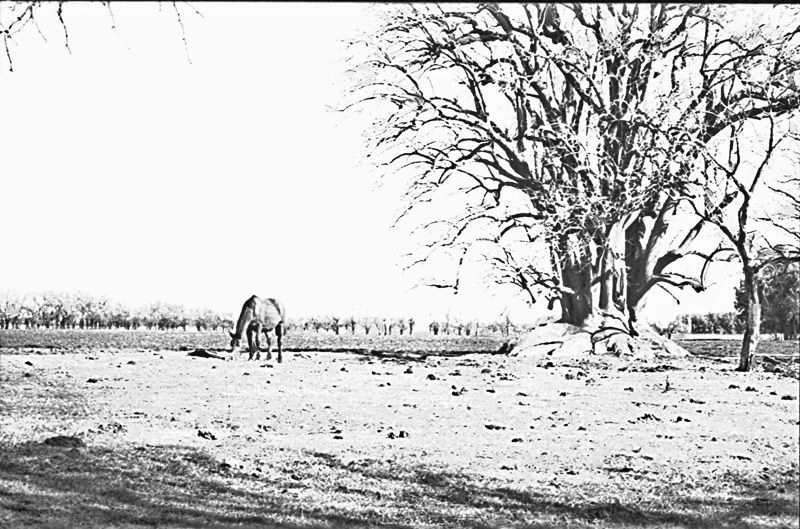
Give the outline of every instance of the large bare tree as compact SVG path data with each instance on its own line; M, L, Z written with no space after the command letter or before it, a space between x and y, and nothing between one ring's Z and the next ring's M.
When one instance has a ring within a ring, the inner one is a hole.
M800 17L795 6L759 7L712 5L449 5L380 7L381 24L377 32L353 45L354 76L357 80L346 108L369 112L376 118L367 135L370 153L390 177L405 179L407 205L398 218L417 224L421 245L415 263L426 264L446 253L459 268L475 253L492 262L500 277L536 297L543 294L560 303L562 321L584 326L603 313L622 318L631 333L644 296L656 286L703 289L702 277L675 266L683 257L698 253L693 244L704 223L686 224L682 200L702 166L706 151L733 125L794 112L800 104L797 80L800 34ZM457 279L437 286L458 286Z

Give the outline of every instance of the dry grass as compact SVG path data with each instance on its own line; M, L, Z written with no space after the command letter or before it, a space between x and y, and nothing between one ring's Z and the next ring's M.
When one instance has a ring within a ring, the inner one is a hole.
M62 354L17 354L0 356L0 527L707 527L798 527L798 381L771 373L733 373L730 361L697 360L668 366L580 364L544 368L525 360L485 355L453 357L383 357L340 353L288 354L284 365L193 358L180 351ZM77 435L88 445L82 448L58 448L41 442L58 434Z

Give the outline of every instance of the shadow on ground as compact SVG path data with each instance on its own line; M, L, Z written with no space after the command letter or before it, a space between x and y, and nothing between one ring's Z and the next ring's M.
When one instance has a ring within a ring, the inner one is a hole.
M603 495L590 490L561 488L559 494L544 486L536 490L481 484L472 477L419 467L398 468L387 462L365 460L345 463L326 453L297 453L294 462L250 474L240 472L198 450L168 446L149 446L115 450L100 447L64 448L35 443L15 445L0 444L0 524L4 527L187 527L261 527L265 528L378 527L404 527L429 526L478 528L502 527L754 527L775 521L797 518L798 506L796 493L780 494L738 479L738 493L725 501L706 501L677 497L661 497L657 503L642 501L602 501ZM796 487L796 476L787 476L788 485Z
M800 494L796 472L779 477L781 482L768 485L727 471L724 480L709 485L714 489L736 491L730 498L700 500L673 493L665 494L651 502L634 492L606 487L558 487L559 491L543 486L540 490L518 489L506 486L490 486L478 484L468 476L418 467L400 469L342 462L326 453L312 454L332 467L361 474L364 478L400 482L404 491L401 495L411 508L426 514L425 520L436 525L487 529L497 527L544 528L603 527L667 527L718 528L790 527L785 522L795 523L800 515ZM419 490L409 490L412 484ZM628 496L628 501L619 499Z
M367 527L369 521L322 509L310 511L282 495L288 492L282 480L271 480L238 474L222 463L197 450L166 446L149 446L123 450L103 448L64 448L35 443L0 446L0 524L4 527L258 527L272 528L317 527Z

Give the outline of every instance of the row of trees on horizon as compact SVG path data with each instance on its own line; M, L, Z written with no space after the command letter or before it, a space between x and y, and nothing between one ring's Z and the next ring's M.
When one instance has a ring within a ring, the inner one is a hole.
M177 330L217 331L234 328L236 315L228 313L220 313L211 309L194 309L173 303L155 302L141 307L133 308L104 296L95 296L88 293L48 292L21 295L9 293L0 293L0 329L82 329ZM289 319L287 331L320 332L383 335L407 335L424 330L433 335L459 335L470 336L485 332L509 334L520 329L507 317L491 322L465 321L449 315L427 323L423 330L413 317L343 317L335 315Z

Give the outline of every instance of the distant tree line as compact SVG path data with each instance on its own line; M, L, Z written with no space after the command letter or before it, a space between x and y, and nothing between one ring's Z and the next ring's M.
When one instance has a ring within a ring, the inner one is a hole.
M784 339L796 339L800 334L800 263L777 263L766 266L761 270L757 294L760 300L761 308L761 332L783 335ZM735 305L741 322L744 323L744 309L746 297L742 282L736 289Z
M741 316L735 312L728 312L724 313L714 313L681 315L667 325L659 328L662 334L672 335L674 333L705 334L739 334L743 332L743 322Z
M233 328L236 318L229 314L222 314L210 309L191 309L178 304L157 302L137 308L133 308L103 296L49 291L41 293L21 295L0 292L0 329L121 329L218 331ZM338 335L342 333L372 335L407 335L426 331L433 336L474 336L488 334L507 334L520 330L506 318L492 322L464 321L450 316L429 322L427 329L420 327L412 316L407 318L321 316L296 319L290 319L286 327L289 332L326 332Z
M395 335L410 335L425 330L420 328L414 318L350 317L327 316L325 317L313 317L290 321L288 327L289 331L296 330L308 332L329 332L338 335L343 333L386 336ZM475 336L487 334L500 334L507 335L519 329L506 318L492 322L464 321L449 316L443 319L434 320L428 323L427 332L434 336L444 335L449 336Z
M429 326L429 330L432 335L455 335L476 336L484 334L500 334L507 336L523 329L513 324L507 316L500 319L486 323L476 321L468 322L463 322L449 317L441 321L437 320L430 322Z
M0 294L0 328L5 329L124 329L173 330L178 329L215 330L232 327L233 323L232 318L209 309L190 309L181 305L158 302L136 308L131 308L121 303L102 296L97 296L81 293L45 292L35 294L19 295L8 293Z
M758 293L762 306L760 322L760 333L779 335L786 339L797 339L800 334L800 263L778 263L764 268L762 275L763 279ZM735 312L682 315L660 330L663 334L682 333L709 334L742 334L745 328L745 299L746 293L742 283L735 289Z

